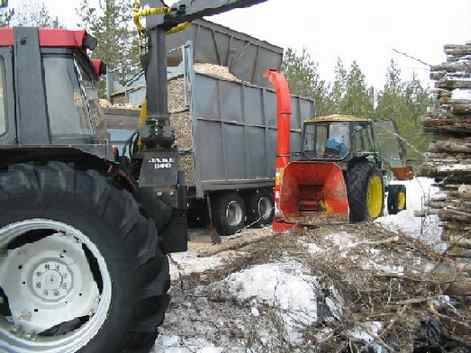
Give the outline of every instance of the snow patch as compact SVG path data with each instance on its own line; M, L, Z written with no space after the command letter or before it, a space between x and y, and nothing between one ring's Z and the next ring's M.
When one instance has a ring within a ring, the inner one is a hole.
M214 346L214 345L203 338L184 338L177 336L169 336L161 335L157 340L156 345L154 349L154 353L223 353L223 348Z
M304 266L294 261L282 263L273 263L257 265L237 273L232 274L224 280L213 284L215 291L222 291L223 295L242 305L249 303L253 307L258 304L262 304L278 309L284 321L285 328L292 344L302 343L302 335L301 328L317 322L317 293L319 288L317 279L313 276L307 275Z
M214 269L223 266L227 258L230 254L227 253L209 257L198 257L196 252L187 251L189 252L173 254L172 253L170 263L170 275L172 281L178 280L180 275L184 276L189 275L192 273L202 273L208 270Z
M379 353L386 352L384 348L375 342L377 336L378 338L379 333L383 326L381 322L375 322L367 322L362 324L361 326L357 327L349 332L349 335L353 338L357 340L365 343L370 346L370 347L375 353Z
M461 100L471 100L471 90L469 89L454 89L452 93L452 99Z
M456 164L452 165L439 166L437 169L438 172L461 171L471 170L471 165L467 164Z
M425 209L425 205L432 197L440 195L440 188L433 186L434 180L430 178L419 177L409 181L392 182L391 184L401 184L406 186L407 192L407 210L403 211L396 215L388 215L375 221L393 231L400 231L413 238L421 240L428 244L433 246L438 250L443 250L446 246L441 240L442 229L440 226L440 221L437 215L431 215L424 218L415 217L415 211L421 211Z

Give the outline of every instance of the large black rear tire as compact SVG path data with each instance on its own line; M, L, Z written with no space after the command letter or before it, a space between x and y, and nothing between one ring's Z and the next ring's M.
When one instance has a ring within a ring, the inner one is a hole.
M364 160L353 165L347 173L347 186L350 211L350 222L355 223L370 221L382 216L384 207L384 183L382 173L369 163ZM381 200L380 210L374 217L370 217L368 203L368 188L370 181L374 178L380 178L381 182L382 193Z
M250 193L246 198L247 202L247 210L248 222L255 227L260 227L268 225L272 223L274 215L274 204L272 192L265 190L259 190Z
M155 224L141 213L139 206L134 198L128 191L115 187L110 179L94 170L78 170L74 165L59 162L15 164L0 172L0 228L30 219L46 219L67 224L85 234L100 252L107 265L112 284L111 304L106 319L97 334L76 352L83 353L120 353L125 352L142 353L151 351L157 336L157 327L162 323L169 301L168 291L170 282L168 260L161 250Z
M226 236L233 235L244 227L247 215L245 202L239 194L235 192L226 192L216 195L213 199L212 209L213 213L213 222L218 234L222 236Z

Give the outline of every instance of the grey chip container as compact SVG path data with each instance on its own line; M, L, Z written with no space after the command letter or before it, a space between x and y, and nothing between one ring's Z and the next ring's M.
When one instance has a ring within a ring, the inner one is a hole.
M193 185L196 197L202 198L208 192L220 190L230 190L272 187L274 182L277 128L276 103L276 93L271 89L242 82L229 81L193 71L187 60L185 75L187 96L192 124ZM314 101L293 95L292 100L293 114L291 128L291 152L300 152L302 143L302 128L304 120L315 116Z
M283 56L283 49L277 46L223 26L206 20L195 20L190 28L186 31L173 34L168 36L167 45L170 51L183 46L189 42L193 42L193 61L196 63L209 63L228 67L231 72L244 81L259 85L266 86L270 85L264 77L264 73L268 68L280 69L282 64Z

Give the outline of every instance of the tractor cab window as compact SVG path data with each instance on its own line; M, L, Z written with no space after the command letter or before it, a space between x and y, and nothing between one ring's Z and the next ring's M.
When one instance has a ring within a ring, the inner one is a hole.
M49 55L44 57L44 67L48 110L51 135L53 142L58 144L69 143L94 143L95 139L95 130L96 122L93 113L90 109L89 101L87 97L87 93L86 80L83 73L79 68L72 55Z
M376 149L374 147L371 127L369 124L361 123L353 124L352 129L352 152L372 152Z
M304 136L304 157L308 159L333 159L337 160L344 159L350 151L350 147L351 143L350 138L350 124L331 122L327 122L325 123L309 123L305 125Z
M5 92L5 65L4 61L0 58L0 135L3 135L7 130L6 104L7 104Z

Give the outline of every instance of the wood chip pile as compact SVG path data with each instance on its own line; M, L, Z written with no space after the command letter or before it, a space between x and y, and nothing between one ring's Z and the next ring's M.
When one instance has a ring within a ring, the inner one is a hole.
M185 100L185 82L183 77L178 77L169 81L168 88L169 100L169 111L171 115L171 123L176 132L177 142L180 150L184 152L180 159L180 166L185 173L186 183L190 185L194 184L193 171L194 162L192 152L192 120L189 105L190 96ZM241 82L238 78L231 73L227 67L210 64L200 64L194 64L194 70L199 73L210 75L219 79L227 80L237 82Z
M199 73L211 75L221 79L238 82L241 82L241 80L233 74L230 72L228 67L211 64L205 63L197 63L193 65L194 70Z
M450 255L471 258L471 42L464 45L445 45L445 52L448 60L440 65L432 66L431 78L435 81L435 90L436 104L433 109L424 120L425 131L433 134L435 142L430 146L426 162L422 168L422 174L438 179L444 193L431 201L430 206L440 217L445 227L444 238L451 243Z
M176 133L176 141L179 148L183 153L180 157L180 168L185 172L185 182L190 185L194 184L193 173L192 140L192 121L189 107L186 103L185 96L185 84L183 76L168 81L168 98L169 110L171 117L171 124Z

